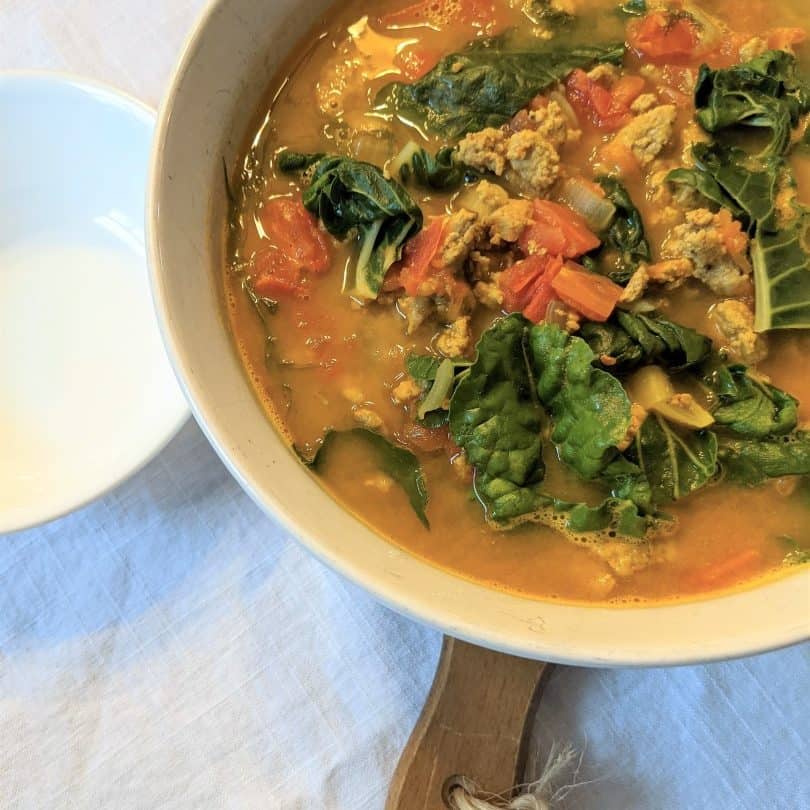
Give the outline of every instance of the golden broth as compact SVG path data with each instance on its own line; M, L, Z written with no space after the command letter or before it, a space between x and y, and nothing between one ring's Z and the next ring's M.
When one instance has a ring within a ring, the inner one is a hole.
M430 351L437 327L425 325L408 338L394 306L360 306L341 293L342 269L355 249L347 242L333 246L333 270L314 281L307 299L285 298L269 321L271 362L265 363L265 331L242 287L244 263L263 245L260 216L263 199L300 192L294 178L274 173L270 158L284 146L300 151L344 151L379 165L415 135L400 123L391 125L392 139L347 140L348 126L362 121L377 88L394 78L397 48L416 44L421 55L433 61L469 42L478 29L451 23L439 31L424 27L402 29L400 41L374 33L362 20L369 7L358 0L338 5L327 19L294 54L268 94L268 109L260 111L247 159L243 198L231 233L232 261L224 275L227 309L233 333L253 386L273 419L299 449L311 453L326 430L355 427L351 405L370 407L382 418L388 436L401 437L411 417L392 400L391 389L402 377L405 356ZM402 548L461 576L534 597L613 602L678 599L737 585L788 570L781 564L788 550L783 536L808 543L808 506L789 494L794 482L780 479L755 489L711 485L666 509L680 522L676 535L659 539L662 561L627 577L611 576L607 564L589 550L544 527L530 526L504 533L489 529L468 484L451 473L447 452L418 453L428 482L430 530L425 529L410 509L405 494L395 487L385 492L368 485L376 471L362 449L342 448L329 456L321 479L332 494L364 521ZM810 420L810 375L796 372L805 366L810 339L805 333L770 336L771 353L761 369L802 402L801 420ZM739 31L756 31L765 13L774 25L799 25L800 3L737 2L702 3ZM663 314L712 335L707 312L715 298L698 285L686 285L667 299ZM339 121L321 112L315 99L329 99L328 87L341 83L341 66L352 59L361 59L366 79L337 100L346 107ZM621 37L624 23L613 11L616 4L590 1L575 4L581 13L594 12L598 21L596 38ZM667 230L652 223L646 190L640 178L624 180L647 225L647 235L655 252ZM602 136L587 129L579 144L567 148L564 160L570 164L588 165ZM427 216L448 210L452 198L408 189ZM495 0L492 29L523 20L520 11ZM805 201L810 193L808 160L793 159ZM737 572L723 577L723 562L731 556L744 561ZM571 479L554 459L549 459L549 478ZM375 12L401 8L402 2L375 3ZM678 126L685 126L692 113L682 108ZM480 331L492 318L477 323Z

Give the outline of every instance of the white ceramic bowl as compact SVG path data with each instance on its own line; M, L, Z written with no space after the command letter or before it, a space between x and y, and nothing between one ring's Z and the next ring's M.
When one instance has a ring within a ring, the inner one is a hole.
M140 467L161 449L188 417L188 409L167 362L154 317L146 271L143 213L149 152L154 126L154 113L135 100L96 83L55 73L2 73L0 83L0 293L0 534L58 517L103 493Z
M261 507L282 521L314 554L398 611L471 642L530 657L589 665L665 665L740 656L789 644L810 636L810 571L727 597L672 606L615 609L561 605L517 597L476 585L431 566L390 545L336 504L294 456L271 426L251 389L223 321L219 288L224 259L225 190L222 161L232 170L278 63L328 6L328 1L273 0L217 0L202 16L184 51L161 112L152 163L148 229L153 290L166 345L199 424L235 477Z

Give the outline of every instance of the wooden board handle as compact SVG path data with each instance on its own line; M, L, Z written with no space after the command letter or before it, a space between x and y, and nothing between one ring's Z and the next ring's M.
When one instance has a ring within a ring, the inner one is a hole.
M523 776L532 716L551 666L545 663L494 652L445 636L435 678L422 713L402 754L389 790L385 810L443 810L442 790L448 778L457 775L467 776L489 792L502 793L510 790Z

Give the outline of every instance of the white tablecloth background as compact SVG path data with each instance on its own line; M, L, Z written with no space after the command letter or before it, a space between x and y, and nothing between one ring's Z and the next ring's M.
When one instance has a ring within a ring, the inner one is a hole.
M241 492L191 422L155 462L104 499L49 526L0 538L0 807L30 810L53 808L271 808L382 809L388 778L428 690L439 647L439 634L396 616L315 561ZM810 808L808 767L810 655L806 646L732 663L672 670L612 671L557 668L542 703L535 743L542 757L552 740L572 741L586 750L580 779L596 780L573 791L565 806L582 810L681 810L685 808ZM0 0L0 68L63 69L103 79L155 105L202 0Z

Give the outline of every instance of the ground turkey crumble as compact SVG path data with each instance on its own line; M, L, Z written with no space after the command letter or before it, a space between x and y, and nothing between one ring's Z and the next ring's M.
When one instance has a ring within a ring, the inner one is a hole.
M487 128L478 132L468 134L458 145L458 160L473 168L491 172L497 176L502 176L508 172L528 191L538 196L546 195L559 176L560 158L554 143L560 140L560 134L552 129L552 139L547 138L541 129L526 128L512 133L504 129Z
M616 135L613 142L627 147L633 154L641 166L645 168L654 160L671 139L676 118L676 109L674 105L661 105L639 115L621 129Z
M733 359L738 360L749 365L758 363L766 357L768 352L766 338L754 331L754 313L744 301L730 299L716 303L711 312L711 318L718 332L721 346L726 349Z
M685 223L674 227L662 245L662 257L672 259L688 259L692 264L694 277L706 284L710 289L719 295L728 296L738 296L750 291L751 268L737 263L729 253L726 247L718 215L704 208L685 213Z

